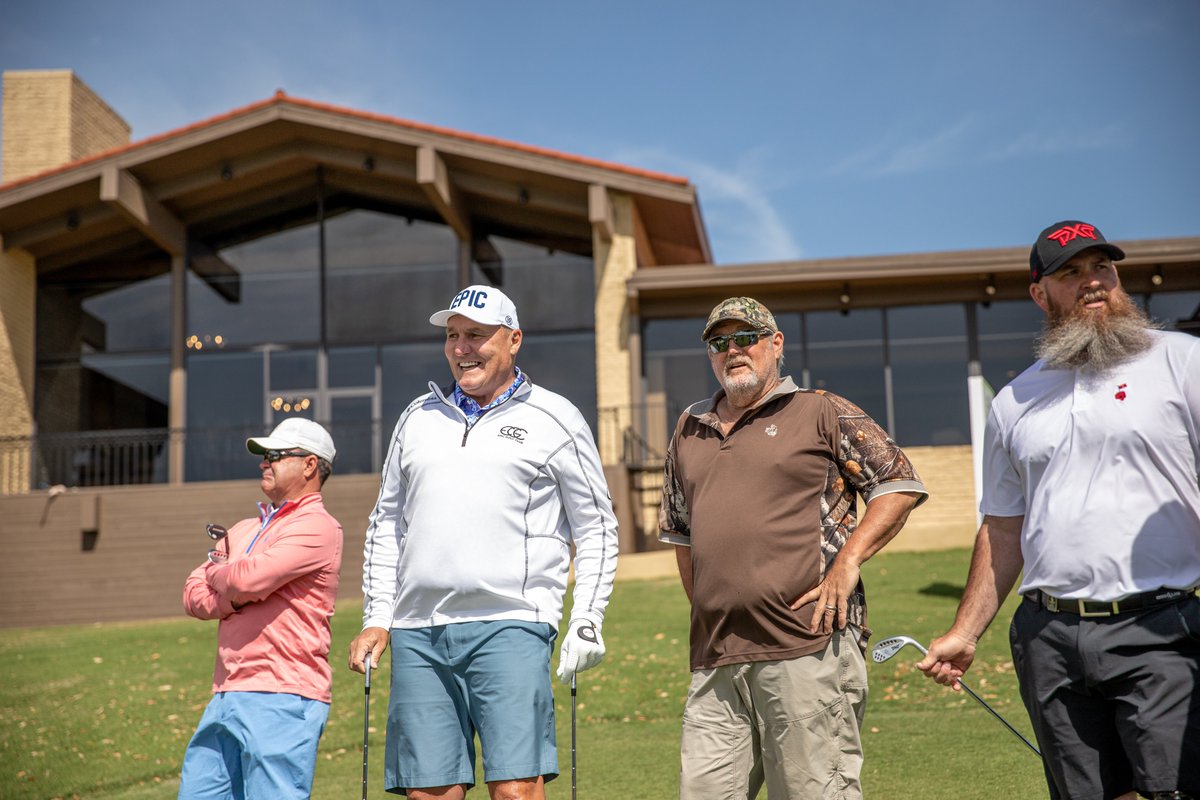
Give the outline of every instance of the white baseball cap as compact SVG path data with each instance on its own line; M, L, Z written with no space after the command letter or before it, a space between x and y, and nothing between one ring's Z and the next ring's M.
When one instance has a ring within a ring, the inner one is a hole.
M501 325L515 330L520 328L515 305L503 292L496 288L484 285L472 285L456 294L447 309L435 313L429 318L430 324L445 327L450 317L454 315L461 315L484 325Z
M336 451L331 436L323 427L314 421L299 417L291 417L284 420L266 437L255 437L247 439L246 446L249 452L256 455L262 455L268 450L282 450L299 449L317 456L333 463Z

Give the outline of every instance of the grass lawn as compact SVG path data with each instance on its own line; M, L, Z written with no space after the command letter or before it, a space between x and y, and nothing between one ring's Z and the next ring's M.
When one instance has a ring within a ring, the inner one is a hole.
M144 623L6 630L0 642L0 796L8 800L85 797L89 800L138 800L176 796L182 753L210 695L216 624L184 618ZM608 653L603 665L580 676L578 687L578 797L673 798L677 796L679 721L688 683L686 601L675 579L618 583L604 630ZM918 797L981 798L1046 796L1040 761L971 698L935 685L910 667L920 655L910 647L885 664L869 666L870 695L864 733L866 756L863 780L867 797L882 800ZM875 641L902 633L926 644L950 624L965 577L969 554L963 550L932 553L882 553L864 569ZM360 797L363 677L344 668L346 647L361 625L361 608L344 602L333 620L334 703L321 745L313 798ZM1013 599L981 644L979 659L967 678L972 687L1023 733L1032 737L1011 667L1005 633ZM381 668L373 681L370 796L383 798L382 773L387 668ZM570 695L556 680L560 777L547 786L551 800L570 798ZM470 796L487 797L482 787Z

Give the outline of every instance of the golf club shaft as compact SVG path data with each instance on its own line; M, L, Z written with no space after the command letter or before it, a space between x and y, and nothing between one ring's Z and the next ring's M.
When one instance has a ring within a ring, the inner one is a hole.
M1015 735L1028 747L1037 755L1041 757L1040 751L1023 735L1019 732L968 686L959 679L958 683L966 692L986 709L1010 731Z
M887 660L905 645L911 645L924 655L928 654L927 649L913 638L909 637L896 637L891 639L884 640L877 648L875 657L876 661ZM956 683L963 689L1016 736L1033 752L1041 759L1041 753L1027 738L1018 731L965 683L960 678ZM879 652L880 648L885 648L882 657Z
M572 800L576 800L576 699L577 695L576 682L576 676L572 674L570 689L571 693L571 796Z
M369 652L364 659L365 676L364 691L364 719L363 752L362 793L362 800L367 800L368 774L368 746L369 724L370 683L371 673L371 655Z

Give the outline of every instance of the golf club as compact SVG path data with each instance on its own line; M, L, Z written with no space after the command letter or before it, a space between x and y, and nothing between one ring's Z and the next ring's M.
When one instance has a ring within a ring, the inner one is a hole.
M364 692L364 719L362 787L362 800L367 800L368 774L368 745L369 723L370 686L371 674L371 655L369 651L364 660L365 675Z
M220 542L223 549L214 548L209 550L208 554L209 560L215 563L224 563L228 561L228 547L226 539L228 532L226 528L218 524L212 523L206 524L206 534L215 542Z
M883 663L891 658L906 645L911 645L920 651L924 656L928 652L920 643L908 636L896 636L881 641L872 649L872 659L877 663ZM956 681L966 692L986 709L1010 731L1015 735L1040 758L1041 753L1026 737L1019 732L968 686L960 680Z
M571 690L571 796L572 800L576 800L576 698L577 694L576 689L576 676L572 673L570 692Z

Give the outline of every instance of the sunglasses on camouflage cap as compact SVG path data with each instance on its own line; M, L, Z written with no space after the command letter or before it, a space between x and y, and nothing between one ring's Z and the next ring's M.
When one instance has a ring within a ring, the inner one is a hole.
M714 354L726 352L731 341L741 349L745 349L754 345L762 338L770 335L769 331L759 330L744 330L712 337L705 341L709 351Z

